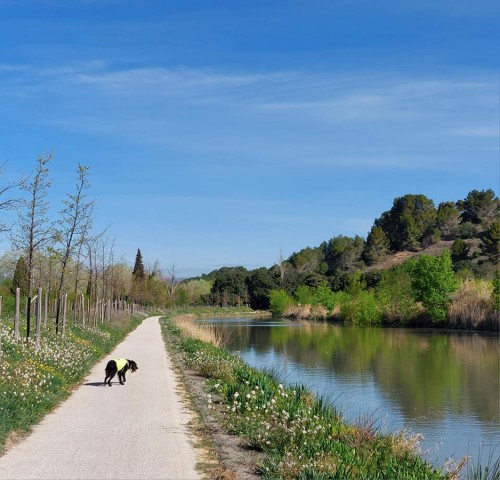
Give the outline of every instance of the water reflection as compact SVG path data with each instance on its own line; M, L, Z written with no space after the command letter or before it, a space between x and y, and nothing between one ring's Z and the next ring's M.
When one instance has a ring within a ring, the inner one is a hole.
M205 321L230 331L230 349L237 351L249 363L260 368L273 368L278 370L289 383L303 383L340 406L346 418L351 421L371 413L379 419L381 428L391 430L409 427L426 438L423 447L429 451L430 459L441 464L450 456L458 457L476 453L480 443L497 445L497 455L500 449L499 380L499 351L498 337L475 333L401 329L363 328L272 320L218 319Z

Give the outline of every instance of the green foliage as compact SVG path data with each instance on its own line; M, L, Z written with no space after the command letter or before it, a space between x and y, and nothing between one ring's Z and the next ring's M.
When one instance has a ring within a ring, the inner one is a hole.
M436 217L436 211L433 201L424 195L415 195L409 194L395 199L391 210L384 212L379 219L375 220L375 226L381 227L389 240L391 249L398 251L417 247L425 233L435 225Z
M25 296L28 294L29 282L29 274L27 265L23 256L18 259L12 282L12 286L11 290L14 295L17 288L20 288L20 292L21 296Z
M492 289L492 297L494 304L494 306L495 310L500 311L500 271L497 270L494 277L492 281L493 288Z
M466 199L457 202L457 207L462 213L463 222L469 221L476 224L483 224L484 226L488 226L500 216L500 201L491 188L487 190L473 190L467 194Z
M442 234L445 238L453 237L457 233L461 218L460 217L460 213L454 202L441 202L438 207L437 211L436 220L436 225L440 230Z
M269 308L269 292L278 286L275 278L269 270L263 267L250 272L247 278L246 282L250 299L250 305L253 309L264 310Z
M329 272L332 273L338 270L345 271L353 270L361 261L361 256L364 246L364 240L360 237L356 235L354 238L345 236L337 236L329 240L329 241L325 246L325 255L329 268Z
M313 304L314 297L314 293L310 287L306 285L300 285L296 290L294 294L295 299L299 305L309 305Z
M134 266L132 274L135 280L136 279L141 279L141 280L145 278L145 270L141 251L138 248L136 255Z
M497 263L500 255L500 221L493 221L490 226L483 238L480 246L482 253L486 255L494 262Z
M293 254L289 257L288 261L295 269L299 271L310 272L320 272L321 268L321 263L323 260L323 249L320 247L313 248L307 247L298 252Z
M376 295L381 313L385 321L392 324L396 324L407 325L418 315L419 308L415 301L413 294L410 275L407 266L403 264L395 267L382 273L382 277L376 288Z
M217 304L227 305L230 304L232 305L239 304L247 298L248 294L246 279L247 281L248 272L246 268L240 266L238 267L223 267L215 272L215 276L212 284L211 292Z
M442 323L446 319L450 302L450 294L457 288L458 284L453 272L451 258L449 251L445 250L440 257L434 257L423 254L408 262L412 288L415 299L421 302L426 309L433 320L438 323Z
M278 290L271 290L269 295L270 303L270 309L274 316L281 316L285 312L286 308L295 304L294 300L283 288Z
M468 259L469 252L471 247L461 238L457 238L453 243L450 250L452 262L455 263Z
M469 221L466 221L459 226L458 231L459 234L461 238L466 239L474 238L476 234L476 229L473 223Z
M363 257L366 262L371 265L376 263L380 261L385 257L389 250L390 244L388 239L382 228L378 226L373 226L370 231L368 235L367 240L365 247L363 251Z
M337 304L339 303L338 296L326 285L320 285L316 290L314 294L313 303L324 307L330 312L332 312Z
M376 325L380 324L382 320L382 316L378 306L377 300L373 291L364 291L360 290L354 294L351 293L347 299L341 304L340 311L340 316L345 322L361 326L372 325Z

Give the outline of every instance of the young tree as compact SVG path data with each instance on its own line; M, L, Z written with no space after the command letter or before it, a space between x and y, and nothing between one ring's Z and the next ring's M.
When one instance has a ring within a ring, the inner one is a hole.
M18 203L18 200L14 198L10 195L12 189L18 186L18 183L14 182L10 182L0 187L0 212L14 209ZM0 233L6 232L10 230L10 226L8 224L4 219L0 218ZM0 176L3 172L3 164L0 168Z
M32 174L20 184L21 190L27 196L20 201L21 206L18 216L18 228L16 234L11 236L11 240L15 248L25 253L27 258L28 278L27 338L30 336L31 302L31 296L33 288L35 257L36 253L53 238L53 226L47 217L49 205L46 198L51 182L49 178L49 173L48 164L52 159L52 155L45 156L41 155L37 158L37 164Z
M414 259L410 260L408 264L411 280L412 289L415 299L421 302L428 312L433 320L439 323L444 321L447 316L450 303L450 294L457 288L458 284L454 276L450 254L449 250L445 250L440 257L435 257L423 254Z
M56 312L56 334L59 330L59 321L61 302L61 296L65 278L69 264L75 252L75 247L80 241L86 226L89 221L89 217L92 210L93 202L86 202L86 191L89 187L88 178L88 167L79 164L77 171L77 180L75 194L67 194L67 199L63 201L65 207L60 213L61 217L58 222L57 239L61 246L59 251L61 262L58 290L58 298Z

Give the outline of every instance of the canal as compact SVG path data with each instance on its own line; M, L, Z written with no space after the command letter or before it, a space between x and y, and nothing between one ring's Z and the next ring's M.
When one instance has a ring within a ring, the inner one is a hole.
M497 335L424 329L365 328L320 323L315 323L270 319L233 318L199 320L224 330L229 349L237 353L249 364L258 368L272 370L287 384L301 383L326 398L340 410L348 422L374 422L381 431L405 430L409 433L422 435L421 454L435 465L443 465L450 456L457 459L469 454L476 460L482 450L481 463L485 464L491 452L496 460L500 454L499 344Z

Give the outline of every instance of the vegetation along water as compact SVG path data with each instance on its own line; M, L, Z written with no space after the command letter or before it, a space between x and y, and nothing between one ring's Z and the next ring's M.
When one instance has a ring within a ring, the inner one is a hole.
M292 321L283 319L259 320L244 318L198 320L220 329L229 340L228 349L238 353L245 362L260 369L274 369L286 384L302 383L340 409L348 422L374 425L382 432L405 431L423 436L420 446L424 457L436 465L444 465L451 456L458 460L467 454L477 461L481 449L483 463L487 463L490 451L497 459L500 453L499 384L499 361L498 336L487 334L416 329L375 328Z

